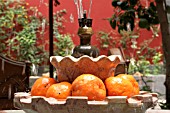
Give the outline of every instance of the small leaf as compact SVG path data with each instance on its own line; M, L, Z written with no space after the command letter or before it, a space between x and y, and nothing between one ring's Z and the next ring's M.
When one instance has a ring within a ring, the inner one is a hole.
M123 3L119 1L118 3L117 1L117 6L119 6Z
M112 2L112 6L114 7L118 6L117 5L118 0L113 0Z
M133 35L129 37L135 39L139 38L139 36L137 35Z
M149 24L148 20L144 19L146 18L141 18L139 22L139 27L142 28L148 28Z
M157 10L155 5L154 2L152 2L151 1L150 6L155 12Z
M148 83L149 82L155 82L152 80L147 80L146 82Z
M151 24L155 24L153 25L159 24L159 20L158 16L154 17L153 17L151 21Z
M135 6L137 4L137 0L130 0L130 4L131 6Z
M125 1L121 3L120 6L122 10L126 10L130 7L129 6L127 1Z
M102 45L103 48L108 48L109 46L109 45L105 43L105 44Z
M118 30L119 34L124 28L124 27L120 25L119 24Z
M114 20L114 21L110 19L110 24L113 29L117 28L116 27L116 20Z

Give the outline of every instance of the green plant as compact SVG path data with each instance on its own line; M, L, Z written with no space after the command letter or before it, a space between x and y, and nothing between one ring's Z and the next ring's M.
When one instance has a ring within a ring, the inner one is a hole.
M114 0L112 1L112 5L114 8L114 13L110 19L109 19L111 27L114 29L115 29L117 25L118 29L118 31L124 30L128 31L128 24L130 24L130 29L133 30L137 24L135 24L135 21L139 20L138 26L141 28L145 28L149 30L150 30L150 27L155 25L159 24L159 22L158 15L156 10L156 6L155 2L153 2L145 1L150 5L143 5L141 1L139 0Z
M158 103L161 108L161 109L165 109L169 110L170 106L170 104L165 102L160 102Z
M101 48L99 49L106 49L118 47L122 47L124 49L126 58L131 60L129 61L131 61L129 69L129 73L133 74L137 72L138 72L142 73L146 75L151 74L158 74L158 72L162 72L160 70L161 59L162 61L161 53L158 54L158 51L160 51L160 47L149 47L150 43L156 39L156 37L153 37L148 40L145 40L139 44L138 41L139 35L139 31L128 31L122 30L120 33L120 35L116 37L112 36L116 34L116 31L113 31L108 33L103 31L99 31L97 37L97 38L99 41ZM151 67L151 65L156 65ZM156 69L159 68L158 70Z
M139 72L146 75L147 74L151 73L150 72L149 65L150 67L150 62L143 57L144 58L142 58L139 60L131 59L131 63L130 63L128 72L132 74L137 73L135 72Z
M145 81L146 75L151 74L158 74L161 72L161 68L159 68L163 65L160 63L162 59L162 54L158 52L160 51L160 47L153 47L155 48L149 47L150 43L154 41L158 35L159 31L159 25L157 25L159 22L157 13L155 9L155 5L154 2L151 2L148 8L145 7L140 4L140 1L126 0L114 0L112 1L112 5L114 8L114 13L111 18L108 19L112 28L113 28L114 36L117 32L121 35L115 38L113 35L113 33L100 31L98 36L97 37L100 43L102 50L104 46L105 47L104 49L108 48L120 47L120 46L124 49L125 53L127 59L130 59L130 64L128 72L131 74L135 74L136 72L140 72L144 76L141 76L144 85L141 90L149 91L152 92L150 86L147 84L150 82L155 82L153 81ZM151 38L147 40L145 40L139 44L138 40L140 37L140 28L146 28L146 29L151 31L153 34ZM118 32L117 30L116 28L118 28Z
M71 35L69 34L63 34L62 31L64 29L63 22L65 22L66 21L64 17L65 13L66 15L66 11L64 8L63 10L57 11L54 15L54 37L56 40L54 43L54 54L56 55L63 56L70 55L72 52L72 50L74 46L74 44L71 38Z
M114 43L114 40L112 36L112 32L106 33L108 32L100 31L97 33L97 40L98 40L100 44L100 48L103 49L105 49L106 47L106 49L110 47L110 46L113 47L117 44L115 43L116 41Z
M146 75L152 74L156 75L161 73L162 75L162 67L161 69L162 65L161 63L162 57L161 59L162 55L160 52L154 52L154 55L149 57L153 63L150 62L147 58L148 57L141 56L141 54L139 59L133 59L132 57L131 62L129 66L129 70L128 70L130 74L136 74L136 72L142 73L142 76L140 76L142 81L144 84L141 88L142 91L147 91L152 92L152 91L149 85L148 84L148 83L153 82L155 81L150 80L146 80L148 76ZM161 95L161 92L156 92L160 94L158 95Z
M39 64L43 62L46 56L45 52L44 47L39 44L38 45L38 41L42 41L43 39L42 34L44 33L44 29L42 25L45 19L40 12L36 12L38 11L36 7L29 7L27 3L23 0L24 1L16 0L17 1L12 0L4 1L4 0L0 2L0 31L1 51L4 55L16 60L21 61L25 61L27 60L35 64Z
M156 75L160 73L163 73L163 71L165 72L165 70L164 70L163 69L163 65L161 61L162 59L162 54L159 52L155 54L152 59L153 65L152 73Z
M59 34L55 37L57 38L57 42L54 42L55 48L56 46L55 54L61 56L71 55L72 51L72 50L74 46L73 42L69 34Z
M157 52L160 51L160 47L151 48L149 44L155 40L158 35L159 31L159 24L158 15L156 9L156 5L154 1L145 1L149 4L148 5L144 5L140 0L139 1L135 0L113 0L112 3L113 9L114 11L112 17L108 19L112 28L116 30L114 31L119 33L121 38L117 38L117 39L110 38L111 36L108 37L109 33L102 34L102 36L99 36L100 44L101 45L106 44L105 48L106 47L117 47L121 46L125 51L126 58L131 60L130 70L129 70L132 74L138 71L144 74L153 73L158 73L158 69L157 69L160 65L157 63L158 57L154 57L157 59L153 60L153 56L157 56ZM139 32L141 28L144 28L151 31L153 34L151 38L147 40L145 40L139 44L138 40L140 36L140 32ZM153 71L151 71L150 66L152 63L155 65L159 65L154 67ZM110 44L111 41L114 44Z
M154 74L155 75L163 73L163 69L161 68L163 68L162 59L162 54L159 52L153 52L151 56L147 56L147 58L145 55L141 56L143 55L138 55L140 56L139 59L131 59L131 63L129 67L129 73L134 74L132 73L138 72L142 73L146 75L150 74ZM150 60L147 59L149 58Z

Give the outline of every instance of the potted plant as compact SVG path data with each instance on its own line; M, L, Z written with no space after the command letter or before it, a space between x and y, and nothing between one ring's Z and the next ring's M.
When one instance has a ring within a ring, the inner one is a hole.
M19 61L29 61L33 64L38 65L42 64L46 59L46 63L47 61L47 55L45 49L44 51L44 46L38 43L42 41L43 41L43 36L46 23L46 18L40 13L36 7L30 7L27 5L29 4L24 1L17 1L10 0L6 1L3 1L0 3L1 7L0 14L0 39L1 43L0 44L1 48L0 52L5 56L9 57L12 59Z

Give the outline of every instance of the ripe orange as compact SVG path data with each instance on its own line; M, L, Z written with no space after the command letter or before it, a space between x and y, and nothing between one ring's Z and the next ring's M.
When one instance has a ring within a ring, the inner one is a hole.
M47 97L52 97L58 99L65 99L69 96L71 96L71 84L68 82L62 82L55 84L51 85L47 91L46 96Z
M110 77L105 80L105 85L107 90L108 96L125 96L129 97L133 96L133 88L132 83L128 80L118 77Z
M134 95L138 95L140 90L139 87L138 83L135 78L131 75L124 74L120 74L116 77L120 77L124 79L129 80L132 84L134 88Z
M106 89L104 84L102 80L99 78L91 74L83 74L79 76L73 81L72 86L72 96L87 96L88 98L88 100L104 100L106 97Z
M56 83L56 80L54 78L46 77L40 77L42 78L38 78L34 83L31 89L31 95L34 96L46 96L46 93L48 89L51 85Z

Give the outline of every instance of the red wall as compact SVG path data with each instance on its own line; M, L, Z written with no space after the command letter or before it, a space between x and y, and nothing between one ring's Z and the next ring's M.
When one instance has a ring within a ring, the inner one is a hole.
M96 40L96 36L97 32L101 30L104 31L108 32L112 30L112 29L110 26L108 21L104 20L105 19L111 17L113 13L113 10L111 4L112 0L93 0L92 8L91 13L91 17L93 20L93 26L94 34L92 37L92 44L96 45L98 43ZM74 0L59 0L61 4L59 6L55 7L54 6L54 11L60 10L61 9L65 9L67 10L67 14L65 17L67 20L67 22L65 22L65 33L68 33L73 34L72 38L76 46L77 45L79 44L79 38L77 35L78 26L77 17L77 12L76 7L74 3ZM42 12L47 18L48 16L48 7L44 4L39 5L41 0L27 0L26 0L30 5L31 6L37 6L40 12ZM149 31L145 30L141 30L141 34L139 39L137 40L140 42L146 39L149 39L152 35L153 34ZM158 46L162 44L161 39L161 35L151 44L152 48L154 46ZM88 10L88 8L90 0L83 0L84 9ZM70 15L72 14L74 18L74 22L72 24L70 21ZM44 3L48 3L48 0L42 0ZM48 34L46 34L46 39L48 39Z

